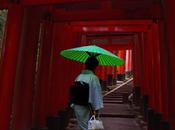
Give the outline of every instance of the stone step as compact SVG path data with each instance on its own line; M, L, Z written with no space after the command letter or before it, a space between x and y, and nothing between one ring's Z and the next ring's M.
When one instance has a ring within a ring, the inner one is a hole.
M77 118L71 118L70 117L69 122L65 130L79 130L78 127L78 123L76 119Z
M105 98L102 100L123 100L123 98Z
M74 124L78 123L77 122L76 118L70 118L69 121L70 122Z
M78 124L76 123L68 123L67 127L72 128L76 127Z
M102 102L106 103L117 104L124 104L124 102L122 101L117 101L113 100L115 101L109 100L105 100Z
M122 96L122 93L117 92L119 91L115 91L113 92L108 94L107 96L112 95L118 96Z
M113 113L102 113L101 112L100 117L108 117L121 118L134 118L137 117L133 114L127 114Z
M64 130L80 130L80 129L76 127L74 128L66 127L66 129Z
M50 130L47 128L33 128L30 130Z
M105 96L104 98L123 98L123 96L111 95L107 95L109 96Z

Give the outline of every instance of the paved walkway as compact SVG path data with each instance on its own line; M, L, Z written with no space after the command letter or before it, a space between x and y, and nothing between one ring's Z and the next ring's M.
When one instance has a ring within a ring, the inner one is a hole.
M136 124L136 120L131 118L115 118L107 117L105 118L106 117L102 118L102 122L103 120L105 130L141 130L137 123Z

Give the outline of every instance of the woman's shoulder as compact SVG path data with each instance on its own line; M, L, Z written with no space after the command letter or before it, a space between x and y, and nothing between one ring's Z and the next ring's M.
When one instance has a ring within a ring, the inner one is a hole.
M98 78L98 76L94 74L92 74L93 79L94 78Z

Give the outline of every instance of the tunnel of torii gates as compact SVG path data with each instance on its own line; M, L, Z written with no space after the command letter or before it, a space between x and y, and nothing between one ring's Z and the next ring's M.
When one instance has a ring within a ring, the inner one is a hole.
M172 130L175 130L175 100L174 96L175 92L175 62L173 57L175 49L175 14L171 13L175 11L175 2L171 0L162 1L156 0L140 0L138 1L122 0L123 1L111 0L91 1L85 0L0 0L0 8L9 10L6 24L0 62L0 130L7 130L11 129L16 130L28 130L32 128L42 128L46 125L45 120L47 116L54 116L67 105L69 92L68 94L69 87L77 74L82 68L82 64L64 58L59 55L59 52L64 49L90 44L96 41L103 41L103 43L98 45L116 53L120 53L123 59L126 55L126 50L132 50L132 68L135 88L140 88L141 92L141 96L147 95L149 100L149 107L153 108L155 112L162 114L163 120L169 122ZM103 73L97 72L103 79Z

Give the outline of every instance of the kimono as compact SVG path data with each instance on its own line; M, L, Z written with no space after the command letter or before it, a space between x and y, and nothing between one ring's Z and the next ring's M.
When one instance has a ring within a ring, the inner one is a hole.
M75 81L83 81L89 84L89 102L92 106L93 110L98 110L102 108L103 108L103 100L101 87L98 77L90 70L83 70L80 75L79 74ZM88 121L90 118L90 110L88 106L85 106L77 105L74 104L72 105L75 112L75 115L78 122L79 126L81 130L88 130Z

